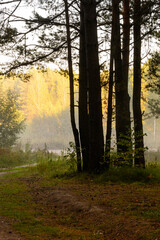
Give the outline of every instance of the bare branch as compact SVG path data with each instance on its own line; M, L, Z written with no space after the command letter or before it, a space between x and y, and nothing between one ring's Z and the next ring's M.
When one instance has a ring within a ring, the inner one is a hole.
M10 0L12 1L0 2L0 5L5 5L6 4L22 1L20 0Z

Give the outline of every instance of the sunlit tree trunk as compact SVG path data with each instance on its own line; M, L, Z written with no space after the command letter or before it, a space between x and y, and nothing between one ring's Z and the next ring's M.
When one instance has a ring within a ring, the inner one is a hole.
M134 3L134 73L133 94L133 105L134 125L135 145L135 157L134 162L135 160L135 166L138 166L145 167L144 149L143 132L142 114L141 109L141 10L140 12L141 6L141 1L139 0L135 0Z
M103 137L102 116L101 91L100 80L100 73L98 53L97 27L96 14L96 0L89 0L87 1L82 1L84 9L85 34L86 38L86 54L87 72L87 76L89 84L89 171L99 171L101 164L99 164L103 161L104 155L104 141Z
M74 137L76 149L77 161L77 169L79 173L81 170L81 154L80 147L79 134L78 130L76 126L75 119L74 102L74 81L73 72L72 61L71 44L70 31L69 22L68 5L68 1L66 0L64 0L65 6L66 23L67 37L68 56L68 66L69 70L70 88L70 108L71 124Z

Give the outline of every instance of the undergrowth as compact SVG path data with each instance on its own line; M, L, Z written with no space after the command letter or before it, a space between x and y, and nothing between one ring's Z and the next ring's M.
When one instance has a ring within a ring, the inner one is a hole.
M9 150L0 150L0 168L12 167L19 166L25 164L37 163L37 165L31 168L26 169L28 172L28 174L37 174L46 178L71 178L84 179L88 178L92 179L97 183L129 183L133 183L137 182L142 183L160 183L160 164L158 164L158 159L155 163L153 160L149 163L147 165L145 169L136 167L116 167L112 166L109 170L104 172L100 174L78 173L77 175L76 169L75 156L69 152L67 155L61 154L61 156L55 155L57 154L49 153L46 149L42 150L32 151L30 147L27 145L25 150L18 150L16 151L11 149ZM23 174L24 170L19 170Z
M14 148L6 149L0 149L0 168L12 168L18 166L25 165L29 164L38 163L42 161L55 160L57 157L57 155L52 153L49 153L46 149L42 150L32 151L32 149L27 145L25 149L24 150L20 149L12 149Z
M83 173L76 173L76 170L70 169L70 165L68 165L68 162L63 159L60 158L56 161L52 160L48 161L41 161L34 170L35 171L40 175L42 175L48 178L52 178L56 177L61 178L69 178L84 179L89 178L96 182L97 183L103 183L101 184L108 183L133 183L137 182L142 183L160 183L160 166L157 164L151 163L153 164L148 164L145 169L136 167L112 167L107 171L104 172L100 174Z
M131 222L135 216L138 221L142 220L147 221L160 221L159 200L157 192L157 186L160 182L160 165L157 163L148 164L145 169L139 168L119 167L112 167L107 171L100 174L77 173L75 168L71 167L76 163L72 164L72 160L63 155L56 157L41 151L36 151L36 158L40 160L36 166L20 169L16 172L1 176L0 189L0 215L13 220L15 229L28 239L36 240L41 239L45 240L52 239L101 239L106 239L101 234L101 229L94 220L92 224L88 223L88 219L84 223L84 218L79 220L86 226L84 232L81 224L79 230L72 219L77 219L78 214L71 210L68 215L58 214L57 200L52 203L55 191L55 189L59 191L64 189L64 193L73 190L73 195L84 197L84 199L88 199L89 203L105 207L110 208L113 219L119 219L119 222L123 221L122 215L126 214L127 218L131 216ZM110 234L111 223L106 222L102 230L108 228L108 233ZM146 238L145 232L143 232L145 240L156 239L158 232L154 238L151 231L151 238ZM86 228L91 235L87 235ZM94 231L97 226L97 232ZM34 156L35 153L30 153ZM109 189L106 194L106 189ZM63 195L58 198L59 200Z
M111 168L106 172L105 172L100 175L95 177L96 182L101 183L109 182L118 183L133 183L137 182L142 183L156 183L154 182L160 183L160 166L156 166L156 168L154 165L150 166L148 165L145 169L141 168L133 167L132 168L126 167L117 168L115 167Z

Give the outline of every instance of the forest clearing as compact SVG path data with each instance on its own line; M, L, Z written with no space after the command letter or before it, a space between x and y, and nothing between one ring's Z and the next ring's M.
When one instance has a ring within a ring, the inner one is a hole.
M28 168L21 168L16 172L7 174L0 176L0 219L1 223L0 232L1 240L26 240L30 239L35 240L50 240L54 239L77 240L93 240L97 239L104 240L156 240L160 239L160 177L158 178L159 169L153 168L142 170L140 179L140 172L127 169L118 170L114 169L108 173L104 173L99 175L87 174L82 173L78 174L72 171L67 170L67 164L63 161L58 159L58 162L39 163L39 165ZM61 172L58 170L61 165Z
M0 0L0 143L0 240L143 240L160 240L160 60L160 0L86 0ZM61 155L57 155L53 152L63 150Z

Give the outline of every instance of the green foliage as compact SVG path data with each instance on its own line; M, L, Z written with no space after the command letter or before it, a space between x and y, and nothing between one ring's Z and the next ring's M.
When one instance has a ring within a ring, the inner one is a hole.
M15 40L14 38L17 34L17 30L16 28L6 27L7 28L3 29L3 31L1 30L0 44L2 44L2 45L6 43L11 42Z
M110 153L109 152L110 156L111 164L113 166L121 166L129 167L133 166L133 160L136 155L136 158L141 158L141 154L142 154L148 149L147 147L141 148L136 148L136 150L134 145L139 143L140 140L141 142L141 137L147 135L140 133L136 135L137 139L136 143L135 142L135 135L133 130L132 129L131 135L126 136L122 135L120 136L118 144L116 143L115 141L114 146L114 147ZM119 149L123 149L122 150L118 152L116 151L117 145L119 146Z
M65 160L60 158L61 157L57 157L57 158L50 160L43 159L39 161L38 165L37 165L35 170L42 176L44 176L48 178L58 177L58 178L70 173L68 167L68 166Z
M156 53L152 54L152 57L149 61L149 69L148 73L151 78L155 77L159 78L160 76L160 72L159 74L160 68L159 70L160 64L160 53L158 52L154 52Z
M66 153L61 152L61 156L57 156L56 158L51 158L45 159L47 158L42 158L37 166L37 169L40 174L43 175L50 177L69 175L71 174L71 175L77 171L77 164L76 151L75 146L73 142L71 142L70 141L69 146L66 151Z
M71 167L73 163L72 162L68 162L69 158L69 156L68 155L68 160L66 162L66 156L61 155L63 156L60 157L56 159L58 160L46 160L42 160L37 166L35 170L41 175L45 176L48 178L55 178L53 177L59 178L66 177L80 179L84 181L88 178L97 183L102 183L102 184L110 182L113 183L130 183L128 184L134 183L138 183L142 184L149 183L160 183L160 166L157 162L153 161L147 164L145 170L144 168L134 167L130 167L126 165L121 167L112 166L109 170L106 171L101 174L92 174L82 173L77 175L76 172L76 168L74 169ZM149 160L152 155L152 154L148 156ZM75 162L73 166L76 166Z
M74 143L72 142L70 142L69 145L68 149L67 147L67 152L64 156L64 158L66 161L69 167L69 170L72 171L76 171L77 163L76 152L76 148Z
M154 52L156 53L152 54L152 58L148 60L148 70L144 77L146 81L146 89L150 92L150 96L148 100L147 99L148 105L153 115L158 116L160 115L160 106L159 102L160 90L160 53L158 52Z
M127 167L120 167L122 168L111 167L108 172L106 172L100 175L95 177L95 181L99 183L113 182L114 183L157 183L155 182L160 183L160 166L148 165L146 168L146 169L134 167L135 168Z
M24 118L21 114L20 108L20 104L18 102L18 96L14 93L9 90L8 90L7 94L0 97L0 147L3 148L7 148L13 146L16 142L18 138L18 135L23 131L24 127Z

